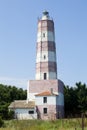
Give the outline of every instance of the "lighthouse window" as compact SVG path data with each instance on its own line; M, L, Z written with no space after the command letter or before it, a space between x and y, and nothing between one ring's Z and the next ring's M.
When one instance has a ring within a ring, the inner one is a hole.
M44 55L44 59L46 59L46 55Z
M47 77L47 74L45 72L44 75L44 81Z
M43 37L45 37L45 33L43 33Z

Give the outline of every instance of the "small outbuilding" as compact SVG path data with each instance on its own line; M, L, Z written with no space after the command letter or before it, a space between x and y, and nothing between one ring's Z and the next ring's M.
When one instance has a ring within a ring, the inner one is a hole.
M35 106L35 101L19 100L16 100L10 104L9 109L9 110L13 110L15 114L15 119L23 120L24 119L37 119L36 107Z

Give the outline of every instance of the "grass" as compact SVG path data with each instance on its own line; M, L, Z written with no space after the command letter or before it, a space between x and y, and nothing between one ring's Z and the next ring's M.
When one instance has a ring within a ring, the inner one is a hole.
M0 130L82 130L81 127L81 119L77 118L78 119L61 119L63 120L59 119L61 120L49 121L35 120L20 120L22 121L15 120L5 121L5 125L2 129L1 127ZM84 122L85 128L84 130L87 130L87 120L86 118Z

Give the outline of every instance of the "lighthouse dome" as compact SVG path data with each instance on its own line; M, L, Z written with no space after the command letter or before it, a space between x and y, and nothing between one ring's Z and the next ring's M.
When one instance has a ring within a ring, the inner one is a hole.
M50 19L49 14L49 12L45 10L44 12L43 10L42 20L47 20L48 19L49 20Z

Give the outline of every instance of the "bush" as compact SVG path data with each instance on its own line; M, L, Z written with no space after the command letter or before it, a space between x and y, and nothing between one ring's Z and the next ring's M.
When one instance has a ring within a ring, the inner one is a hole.
M4 122L0 116L0 127L4 126Z
M10 110L8 110L8 119L14 119L14 111Z

